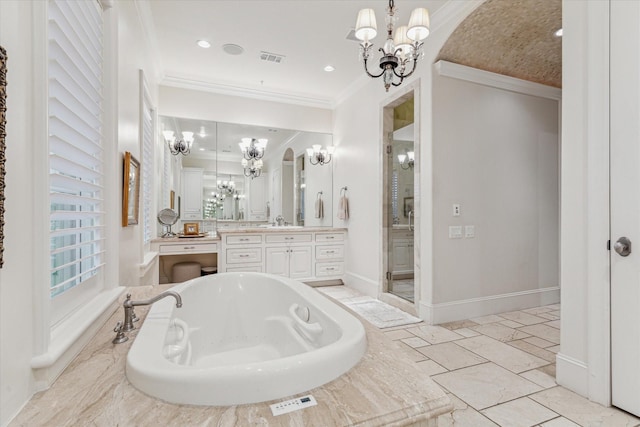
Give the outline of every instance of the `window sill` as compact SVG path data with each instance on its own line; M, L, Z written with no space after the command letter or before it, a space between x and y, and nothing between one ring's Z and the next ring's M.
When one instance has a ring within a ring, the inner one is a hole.
M159 253L154 251L150 251L145 253L143 261L140 265L139 263L140 271L140 277L144 277L152 266L153 266L155 261L158 257Z
M117 308L117 299L125 292L125 287L117 287L101 293L55 327L51 332L51 337L47 351L42 354L35 356L31 359L31 367L36 378L36 389L41 390L47 388L66 367L102 326Z

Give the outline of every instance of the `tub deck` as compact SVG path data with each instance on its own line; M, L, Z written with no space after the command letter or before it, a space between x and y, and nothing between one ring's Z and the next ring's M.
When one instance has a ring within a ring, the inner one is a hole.
M381 426L436 426L436 417L452 409L450 401L442 390L425 374L417 375L415 364L397 348L397 344L386 338L380 330L363 321L367 333L368 349L359 364L346 374L329 383L310 391L317 401L317 406L274 417L268 405L278 401L247 405L223 407L190 406L165 403L142 393L129 384L125 374L126 356L133 339L118 345L112 345L114 324L124 316L120 307L87 346L47 391L36 394L9 425L14 426L69 426L84 425L107 426L248 426L252 425L273 426ZM134 299L146 298L168 289L168 284L152 287L131 288ZM140 307L135 311L142 320L146 315L148 307ZM137 330L130 334L131 339Z

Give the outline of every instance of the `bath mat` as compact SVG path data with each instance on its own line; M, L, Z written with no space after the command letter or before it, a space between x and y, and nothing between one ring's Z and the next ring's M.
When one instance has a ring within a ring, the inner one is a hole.
M422 322L422 319L417 318L397 308L376 299L367 299L363 300L358 300L353 302L343 301L344 304L375 326L382 329L397 326L405 325Z

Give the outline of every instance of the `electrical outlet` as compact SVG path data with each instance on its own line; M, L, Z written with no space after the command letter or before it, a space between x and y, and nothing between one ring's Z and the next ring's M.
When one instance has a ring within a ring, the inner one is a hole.
M449 238L452 239L460 239L463 237L462 226L449 226Z
M466 225L464 228L464 237L467 238L474 238L475 236L475 226L473 225Z
M460 216L461 212L461 208L460 204L453 204L452 213L454 217Z

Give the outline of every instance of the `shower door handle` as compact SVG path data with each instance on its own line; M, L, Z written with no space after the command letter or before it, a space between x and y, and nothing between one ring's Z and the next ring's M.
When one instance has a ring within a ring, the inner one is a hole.
M408 224L410 231L414 231L414 227L412 223L413 210L410 210L408 213Z

